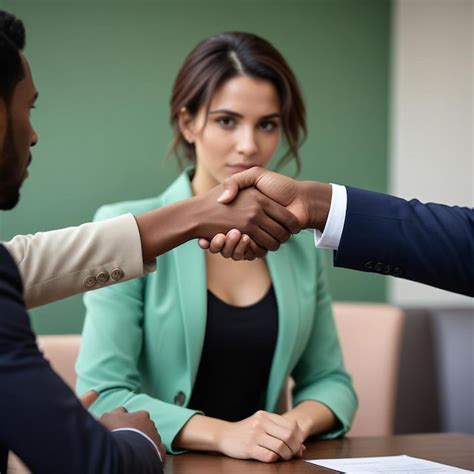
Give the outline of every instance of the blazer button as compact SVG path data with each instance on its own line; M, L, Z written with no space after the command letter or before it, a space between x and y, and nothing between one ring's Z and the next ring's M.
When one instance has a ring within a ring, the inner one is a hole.
M390 265L386 265L383 269L382 273L386 275L390 275L392 271L392 266Z
M183 406L185 402L186 398L185 394L181 391L180 391L175 395L174 399L174 403L179 406Z
M83 283L84 287L89 289L94 287L96 285L97 281L96 282L96 277L92 276L88 276L84 278Z
M113 279L111 280L117 281L121 280L124 276L124 273L122 269L120 268L116 268L111 271L110 276Z
M399 277L403 275L403 270L399 267L395 267L393 270L393 275L397 277Z
M99 284L105 284L108 280L109 282L110 277L109 273L105 271L100 271L96 276L97 282L101 283Z
M375 271L380 273L380 271L381 273L384 267L384 264L382 262L378 262L374 267L374 269Z
M367 270L373 270L373 265L374 265L373 261L369 261L365 263L364 268Z

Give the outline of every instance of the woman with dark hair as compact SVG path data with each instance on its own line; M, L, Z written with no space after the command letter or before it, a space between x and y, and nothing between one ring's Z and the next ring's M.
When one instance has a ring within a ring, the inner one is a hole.
M168 451L175 453L188 449L217 451L232 457L270 462L302 455L305 438L311 435L332 438L343 435L350 427L357 403L351 380L344 367L332 313L323 260L314 250L311 233L296 235L277 252L253 261L235 261L201 250L195 242L189 242L159 257L157 261L158 271L142 278L86 295L87 316L78 366L78 393L93 389L101 394L91 410L98 415L118 405L148 411L158 427ZM244 33L224 33L206 39L196 46L185 60L176 78L171 99L171 121L175 134L171 149L182 160L192 164L160 197L102 207L95 218L101 219L129 212L138 213L207 192L233 174L256 165L267 167L283 137L289 148L279 163L295 160L299 170L298 150L306 132L305 111L297 81L283 57L271 44L255 35ZM279 400L289 376L294 378L293 400L294 408L279 410ZM246 253L250 240L245 234L232 255L237 260ZM229 241L241 234L231 230L227 235Z

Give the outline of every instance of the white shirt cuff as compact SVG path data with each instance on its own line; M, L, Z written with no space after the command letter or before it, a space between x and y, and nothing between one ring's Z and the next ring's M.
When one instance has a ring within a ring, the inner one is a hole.
M134 428L120 428L112 430L112 432L125 431L131 431L137 433L141 435L149 441L153 446L154 447L161 462L163 462L163 460L160 452L158 448L151 438L147 435L141 431Z
M338 249L344 226L347 207L347 189L343 186L331 183L332 189L332 193L331 204L324 232L314 229L314 236L315 246L318 248L326 248L334 250L338 250Z

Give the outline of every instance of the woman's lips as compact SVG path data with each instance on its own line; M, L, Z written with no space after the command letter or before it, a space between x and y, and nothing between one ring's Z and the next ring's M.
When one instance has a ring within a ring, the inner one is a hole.
M234 164L236 165L227 165L227 168L233 173L238 173L249 169L253 167L255 165Z

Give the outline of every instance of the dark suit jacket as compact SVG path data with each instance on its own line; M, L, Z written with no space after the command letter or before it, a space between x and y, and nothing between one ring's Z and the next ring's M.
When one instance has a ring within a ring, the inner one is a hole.
M127 431L111 433L99 424L81 405L80 401L51 368L38 349L23 300L21 279L15 264L6 249L0 245L0 473L6 473L6 454L8 449L13 450L34 473L63 474L143 473L158 474L163 471L156 452L151 443L138 433Z
M474 297L474 210L469 208L453 207L437 204L423 204L416 200L409 201L388 195L347 187L348 202L345 223L338 250L333 257L336 266L396 276L419 282L450 291Z

